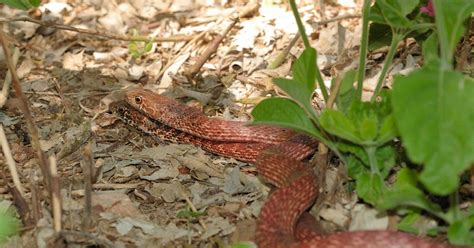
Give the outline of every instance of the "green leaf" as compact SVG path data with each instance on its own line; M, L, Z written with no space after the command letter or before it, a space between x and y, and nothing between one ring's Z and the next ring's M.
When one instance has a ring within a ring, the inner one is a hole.
M372 23L370 24L369 35L369 50L371 51L387 46L389 46L392 40L392 30L389 25L376 23Z
M153 42L151 41L150 41L146 43L144 49L144 53L150 52L153 46Z
M306 48L300 56L295 62L292 68L293 74L293 79L303 85L305 91L311 96L313 92L315 87L316 69L316 49L309 47L311 48Z
M331 109L324 109L321 115L320 119L320 123L324 130L334 135L352 142L356 144L361 144L362 140L358 137L356 133L357 131L356 127L353 122L342 113L342 112Z
M347 172L349 177L353 178L357 178L360 174L364 173L368 173L369 171L366 165L363 164L360 159L353 155L349 155L348 157L347 155L347 165L346 163L347 168Z
M369 20L374 23L381 24L387 24L380 8L380 7L377 0L374 5L370 7Z
M306 48L300 56L296 61L292 68L293 72L294 79L276 78L273 79L273 83L283 90L285 92L295 101L305 108L308 112L312 107L310 101L315 89L316 65L316 50L313 48Z
M193 211L189 209L184 209L177 212L176 217L180 218L193 219L200 218L198 217L204 216L207 214L204 210L204 212L197 211Z
M4 241L9 237L18 233L20 227L20 223L19 221L9 209L2 205L0 208L0 242Z
M431 228L429 227L430 223L425 220L424 219L422 215L420 215L419 211L409 210L409 213L398 223L397 228L398 229L402 231L412 233L418 235L425 232L429 235L432 236L436 236L438 233L437 228Z
M435 11L436 21L436 25L438 32L442 57L446 60L451 61L453 52L460 39L464 33L465 29L463 23L474 11L474 0L434 0L433 2Z
M347 111L351 104L356 98L356 90L354 87L354 83L356 80L357 72L354 70L348 70L350 71L346 72L343 78L340 83L341 83L340 87L339 92L336 98L336 102L338 109L344 113L347 113Z
M346 153L351 153L347 157L347 165L348 175L352 178L357 178L360 173L370 173L370 168L367 154L363 148L359 146L350 143L338 142L337 147L341 152ZM375 155L377 162L378 168L380 172L380 176L384 178L389 175L390 170L395 164L395 152L394 148L390 145L384 145L386 146L380 147L376 150Z
M363 118L360 124L359 131L361 140L366 140L371 141L376 139L378 131L377 128L377 119L375 118Z
M378 139L377 137L377 142L381 145L387 142L392 140L398 135L398 131L396 125L395 118L393 114L390 114L384 118L382 125L380 129Z
M286 98L275 97L263 100L253 109L252 114L254 118L253 124L265 124L276 125L290 128L301 131L320 139L323 139L320 132L309 118L304 109L301 108L298 104L291 100Z
M369 168L368 166L369 162L367 154L364 149L364 148L358 145L352 143L340 141L336 143L337 147L341 152L345 153L349 153L353 155L359 159L363 164L367 165L367 168Z
M448 229L448 238L450 242L451 243L457 245L466 245L473 246L474 244L474 232L471 231L472 227L473 227L471 223L468 222L468 220L460 220L451 224Z
M27 10L34 7L38 7L40 5L41 1L42 0L0 0L0 3L3 3L13 8L24 10Z
M381 147L378 147L375 154L377 161L377 162L382 178L384 178L389 175L390 171L396 163L395 159L396 153L394 147L390 144L388 144Z
M377 3L385 19L392 27L403 28L410 28L412 25L412 23L406 16L414 10L417 6L419 2L418 0L379 0L375 3Z
M397 77L395 81L392 99L397 125L409 157L414 163L425 164L420 177L421 181L431 192L442 195L446 195L456 190L459 183L458 176L474 162L474 131L473 127L474 119L474 79L466 78L460 73L452 71L444 71L431 67L414 72L406 77Z
M422 48L423 58L425 62L425 64L430 64L434 63L439 60L437 59L439 58L438 51L438 45L439 47L438 38L438 34L436 33L432 33L429 37L424 40L422 44Z
M359 174L356 178L357 183L356 188L358 194L364 201L369 203L373 205L381 198L386 188L380 175L375 174L371 174L367 172L368 173L363 173Z
M415 207L420 209L425 210L439 217L443 216L442 209L437 205L433 203L425 196L424 192L416 187L417 178L416 173L406 168L402 168L399 172L395 183L386 193L383 198L379 199L377 206L382 209L392 209L401 206L408 206Z

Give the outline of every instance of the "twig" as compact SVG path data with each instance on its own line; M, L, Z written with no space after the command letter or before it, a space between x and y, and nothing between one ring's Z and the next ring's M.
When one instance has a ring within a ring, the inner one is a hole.
M235 18L227 27L222 34L217 35L202 54L197 59L195 64L190 67L188 71L184 73L187 77L192 78L196 75L204 64L211 56L211 55L215 53L220 44L224 38L235 25L238 21L238 18Z
M33 227L36 225L36 224L31 217L31 212L26 201L24 197L22 197L15 187L12 187L8 186L10 194L11 194L13 202L17 208L18 212L23 224L26 228Z
M41 205L41 197L40 192L38 189L37 180L33 179L35 178L35 174L36 172L32 170L30 174L31 184L30 183L31 193L31 198L32 212L32 216L34 223L35 223L39 222L37 221L42 218Z
M4 82L0 96L0 108L3 107L6 102L8 98L9 91L11 83L11 73L8 71L5 79ZM20 51L19 53L19 49L15 47L13 51L13 57L12 62L13 60L13 66L16 67L19 57ZM1 24L0 27L2 26Z
M12 62L11 51L5 35L2 29L0 29L0 42L2 45L5 56L6 63L9 70L12 76L12 84L15 91L15 95L19 100L18 104L20 109L23 113L31 139L32 145L36 152L39 159L39 163L43 176L45 185L48 190L51 200L51 192L50 188L51 182L51 177L49 168L49 164L47 158L40 145L38 131L33 121L31 113L29 109L28 101L22 90L19 78L15 69Z
M267 68L268 69L275 69L279 67L285 60L286 57L289 53L291 49L296 43L299 39L301 34L297 33L290 42L284 49L281 53L279 53L273 61L273 62L268 65Z
M83 160L81 160L81 165L83 169L84 179L84 190L85 194L84 209L84 218L82 224L82 230L84 231L88 230L91 226L92 221L91 217L92 211L92 194L93 172L93 163L92 151L90 142L83 147L82 152Z
M177 42L193 40L194 36L182 35L178 35L169 37L153 38L148 37L144 36L135 36L131 37L126 35L122 35L106 33L102 33L98 31L94 30L73 27L73 26L66 25L53 22L47 22L41 21L28 17L15 17L17 18L5 19L0 19L0 22L16 22L21 21L34 23L42 26L49 27L81 33L93 36L105 38L110 39L126 41L134 41L149 42L150 40L154 42Z
M21 196L23 197L25 196L24 191L19 178L18 173L15 162L12 155L2 124L0 124L0 141L5 159L9 169L15 187Z
M61 202L60 187L60 182L59 177L57 171L56 159L54 156L50 156L49 159L50 165L51 181L52 201L53 223L53 228L56 233L60 232L62 228Z
M316 24L320 25L324 25L329 23L338 21L346 19L356 18L360 18L362 16L359 14L348 14L339 16L333 18L320 21L316 22Z
M211 55L215 53L223 39L226 37L229 32L241 18L246 17L250 15L259 9L259 5L255 3L250 3L242 9L239 13L238 18L232 15L232 21L227 27L222 34L220 34L210 43L206 49L199 57L196 61L194 65L189 68L184 74L189 78L193 78L197 74L204 64L211 56Z

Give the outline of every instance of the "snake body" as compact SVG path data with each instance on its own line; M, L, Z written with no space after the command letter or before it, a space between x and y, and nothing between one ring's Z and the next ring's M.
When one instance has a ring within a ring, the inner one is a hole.
M437 248L454 246L437 243L433 239L419 237L405 233L390 231L369 231L347 232L324 235L312 228L315 219L305 212L314 202L319 192L319 187L317 178L310 166L301 161L316 151L317 141L303 134L299 134L287 129L270 126L251 126L244 122L226 121L207 117L198 110L150 91L136 88L125 93L124 100L114 103L110 106L111 111L127 123L147 133L165 140L198 145L204 149L214 153L254 163L257 167L257 171L264 180L275 186L276 190L269 196L261 210L257 223L256 241L259 247L298 247L302 248L313 247L344 247L348 248L363 247L378 247L389 248L402 247L425 248L432 247Z

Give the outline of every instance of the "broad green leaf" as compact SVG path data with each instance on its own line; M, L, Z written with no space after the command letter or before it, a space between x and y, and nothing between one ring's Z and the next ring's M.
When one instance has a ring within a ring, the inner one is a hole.
M386 193L382 199L379 199L377 206L383 209L392 209L401 206L409 206L416 207L420 209L428 211L436 216L440 216L443 214L441 208L437 205L431 202L425 195L421 190L416 187L416 174L412 171L408 169L404 168L399 171L396 182Z
M424 168L419 179L431 192L445 196L458 188L459 180L458 176L474 162L474 131L473 127L474 119L474 79L465 78L461 73L450 71L444 71L426 67L405 77L397 77L395 81L392 99L397 125L409 157L415 163L424 164Z
M41 0L0 0L0 3L3 3L13 8L24 10L30 9L31 8L40 6Z
M341 141L339 142L337 142L336 145L339 150L344 153L349 153L353 155L359 159L363 164L367 165L367 168L369 168L368 164L369 164L368 156L363 147L360 146L352 143Z
M369 172L365 165L355 156L354 155L351 155L347 156L347 165L346 163L347 168L347 172L349 177L353 178L357 178L360 174Z
M20 222L9 209L3 206L2 206L0 210L0 242L4 241L9 237L18 233L20 226Z
M376 139L378 131L377 123L377 119L375 118L364 118L361 122L359 127L359 131L361 140L366 140L371 141Z
M306 48L303 52L292 67L294 79L276 78L273 79L273 83L283 90L285 92L295 101L308 110L312 107L310 101L315 89L316 65L316 50L313 48Z
M389 175L390 171L393 167L395 164L395 158L396 154L395 150L391 144L388 144L381 147L378 147L375 154L376 156L378 166L382 177L384 178Z
M369 35L369 50L371 51L387 46L389 46L392 40L392 30L389 25L377 23L372 23L370 24Z
M374 23L381 24L387 24L380 8L380 7L377 0L374 5L371 6L369 16L369 20Z
M375 204L382 196L384 192L386 187L380 175L367 173L360 173L356 178L357 183L356 188L359 197L360 197L366 202L371 204Z
M464 33L465 29L463 23L474 11L474 0L433 0L436 19L436 26L438 31L438 35L440 43L441 53L446 60L451 61L453 52L460 39Z
M268 124L286 127L305 132L317 138L322 138L321 134L309 118L304 109L301 108L298 104L291 100L286 98L275 97L263 100L253 109L252 114L254 118L254 124Z
M309 94L307 94L311 96L313 92L315 87L316 69L316 50L313 48L306 48L303 52L295 62L292 68L293 78L296 81L300 83Z
M409 210L409 213L404 217L402 219L397 225L397 229L402 231L412 233L418 235L421 233L425 233L431 236L435 236L439 233L438 232L437 228L431 228L426 225L430 225L431 223L427 221L425 217L421 215L420 214L418 209L418 211L414 210Z
M390 114L389 116L385 117L379 132L379 136L377 138L377 143L381 145L389 141L394 139L397 136L398 132L395 121L394 115Z
M351 153L347 157L347 161L348 175L353 178L356 178L362 172L366 173L370 173L370 168L367 154L363 148L357 145L349 143L338 142L337 147L341 152L346 153ZM386 145L377 149L375 154L380 173L383 179L388 175L391 169L395 164L395 151L391 145Z
M418 0L378 0L377 3L385 19L391 26L399 28L411 28L412 23L406 16L410 13L415 9L419 2Z
M432 33L427 39L423 41L422 48L423 58L425 62L425 64L430 64L435 63L438 59L439 58L438 51L438 45L439 47L438 38L438 34L436 33Z
M339 137L352 142L356 144L361 144L362 140L358 137L356 133L357 131L356 127L353 122L342 113L342 112L331 109L324 109L321 114L320 121L321 126L328 132Z
M354 87L354 82L356 81L356 77L357 73L355 70L348 70L350 71L346 72L342 79L340 83L340 87L339 92L336 98L336 102L338 109L344 113L346 113L351 104L354 100L356 97L356 90Z
M473 246L474 244L474 234L471 230L473 227L471 223L469 223L469 221L465 219L466 220L460 220L453 223L449 226L448 231L448 238L450 242L451 243L457 245L466 245Z

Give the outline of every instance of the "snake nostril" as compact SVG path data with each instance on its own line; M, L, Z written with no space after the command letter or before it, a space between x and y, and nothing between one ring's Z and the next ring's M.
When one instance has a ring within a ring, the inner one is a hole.
M135 103L137 104L141 104L142 102L142 97L138 96L137 95L134 99Z

